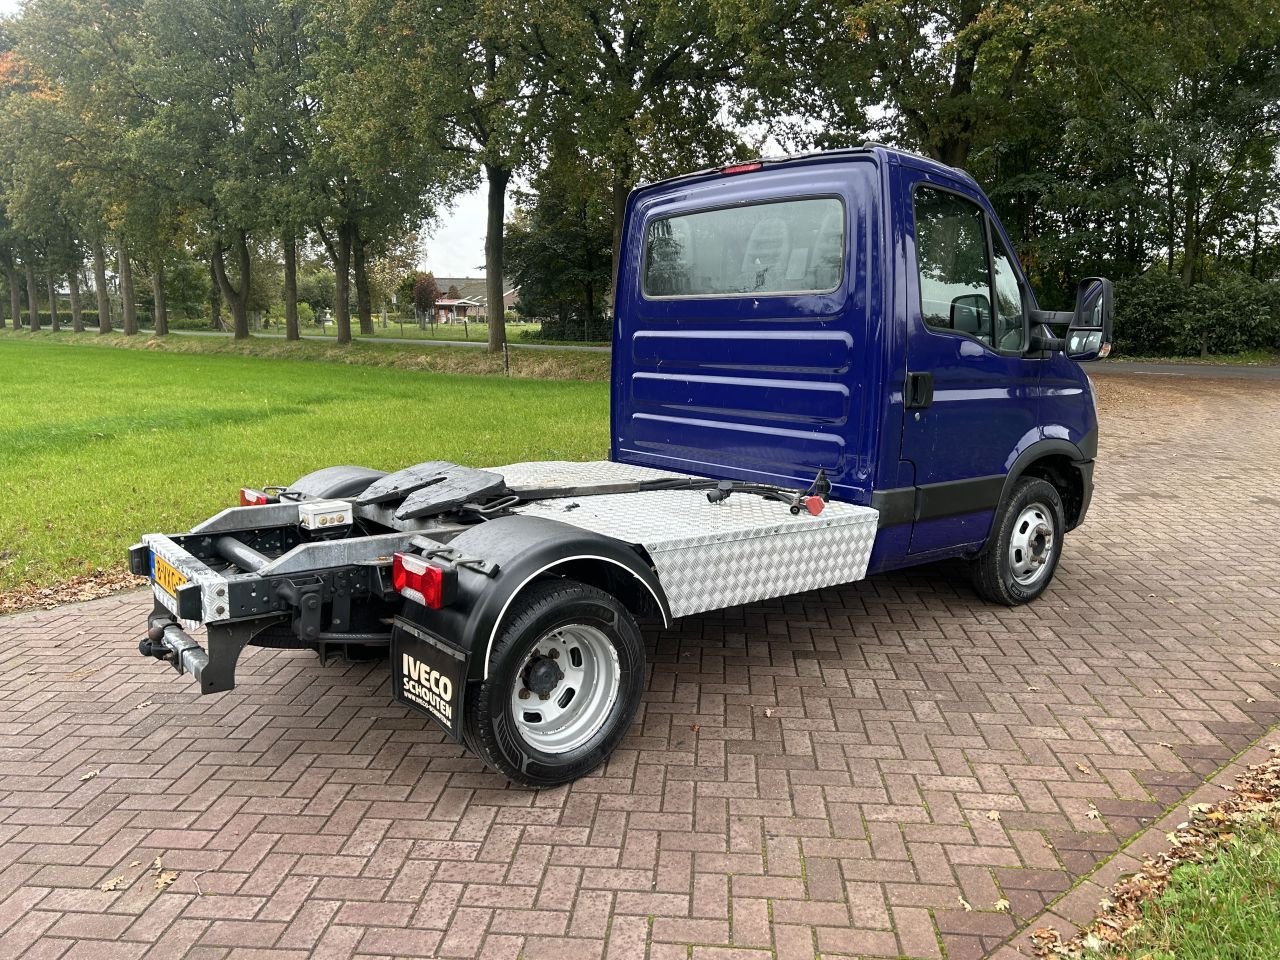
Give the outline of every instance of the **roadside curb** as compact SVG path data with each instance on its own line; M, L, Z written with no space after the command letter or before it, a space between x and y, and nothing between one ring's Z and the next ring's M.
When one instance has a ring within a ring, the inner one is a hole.
M1270 759L1273 755L1266 743L1280 732L1280 724L1275 724L1254 742L1226 762L1193 792L1169 807L1159 820L1135 835L1111 856L1023 925L1009 940L990 955L989 960L1020 960L1037 956L1036 947L1030 936L1033 931L1045 927L1056 928L1064 941L1070 939L1094 920L1098 912L1098 904L1106 895L1108 889L1122 877L1139 872L1144 859L1166 850L1170 845L1165 835L1189 818L1188 808L1199 803L1216 804L1235 783L1236 777L1249 766Z

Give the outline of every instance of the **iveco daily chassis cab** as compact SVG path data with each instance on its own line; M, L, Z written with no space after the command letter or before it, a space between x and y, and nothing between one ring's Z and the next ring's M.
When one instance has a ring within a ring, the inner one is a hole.
M393 692L514 781L537 787L570 781L599 765L623 739L643 694L646 655L636 618L674 618L861 579L870 574L951 557L969 558L977 591L993 602L1016 605L1039 597L1053 577L1066 533L1082 521L1090 501L1097 426L1092 388L1078 363L1109 351L1112 286L1101 278L1082 282L1075 312L1041 312L986 196L964 172L871 144L863 148L708 170L640 188L628 199L615 302L609 460L584 463L521 463L480 470L434 460L391 473L346 466L326 467L287 486L241 490L241 502L180 535L147 534L130 552L131 569L152 579L155 604L140 650L194 676L204 694L232 689L237 658L246 644L390 656Z

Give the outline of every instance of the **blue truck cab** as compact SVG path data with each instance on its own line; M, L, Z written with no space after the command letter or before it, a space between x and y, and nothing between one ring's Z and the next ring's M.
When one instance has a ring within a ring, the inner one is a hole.
M967 173L915 155L872 145L778 161L740 164L667 180L635 191L629 199L617 286L613 357L611 458L616 461L789 486L806 486L820 470L831 480L834 498L878 509L880 523L869 572L981 553L1018 480L1037 477L1055 489L1063 511L1057 537L1081 523L1090 502L1098 420L1090 380L1047 325L1069 323L1081 360L1103 353L1109 341L1110 284L1097 279L1082 284L1086 317L1042 312L985 193ZM1101 336L1083 333L1090 322Z
M627 202L616 286L609 458L590 462L529 462L482 468L432 460L389 471L346 465L321 468L285 485L244 487L236 505L179 534L146 534L129 552L130 569L151 579L154 605L138 650L194 677L203 694L229 691L246 645L390 657L392 694L512 781L538 788L572 781L598 767L625 738L645 695L647 650L638 620L660 623L773 597L847 584L877 572L953 557L966 557L979 594L1008 606L1036 600L1052 581L1067 532L1083 522L1091 496L1098 423L1091 385L1078 364L1109 352L1113 288L1101 277L1082 280L1073 312L1041 311L986 196L964 172L872 144L864 148L728 166L642 187Z

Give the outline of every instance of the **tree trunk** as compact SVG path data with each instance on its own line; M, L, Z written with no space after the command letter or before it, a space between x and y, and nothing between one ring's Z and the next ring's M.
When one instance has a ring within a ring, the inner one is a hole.
M11 262L7 267L7 273L9 286L11 311L14 330L20 330L22 326L21 317L21 284L19 272Z
M57 306L56 295L56 286L54 278L54 274L51 272L47 274L46 281L48 293L48 297L51 319L51 328L53 332L59 332L61 328L60 317Z
M106 279L105 254L101 241L95 239L93 246L95 291L98 308L98 318L99 334L105 334L110 333L112 328L111 319L110 302Z
M374 332L372 317L372 310L368 274L367 254L364 240L358 229L352 229L352 255L356 288L357 310L361 335L372 336Z
M335 269L335 293L334 316L336 328L336 343L341 344L351 344L350 299L350 266L352 246L352 227L348 224L344 223L339 226L336 247L328 244Z
M37 294L34 268L29 260L25 266L28 304L28 317L30 329L34 332L39 330L41 324Z
M122 306L122 321L123 333L128 336L137 335L138 327L136 308L136 297L132 269L132 265L127 243L123 237L118 239L118 256L120 287Z
M222 298L217 275L217 268L211 255L210 264L210 317L212 329L221 331L225 329L222 320Z
M80 287L80 266L76 265L74 269L69 272L67 276L69 286L70 306L73 331L77 333L84 333Z
M157 262L152 271L152 285L154 305L154 327L156 336L164 336L169 334L167 311L167 305L165 287L165 272L163 263Z
M297 301L297 248L295 236L290 235L283 238L282 244L284 255L284 297L286 332L286 340L300 340Z
M511 175L510 169L486 163L485 171L488 184L485 252L486 258L486 296L488 319L488 346L491 353L501 352L506 341L503 299L504 289L504 247L505 191Z
M220 238L214 242L213 264L216 280L223 298L231 308L233 317L234 339L239 340L249 339L247 303L250 285L250 274L251 268L247 243L247 234L242 230L235 233L235 253L240 274L239 278L240 290L232 286L226 273L223 247Z

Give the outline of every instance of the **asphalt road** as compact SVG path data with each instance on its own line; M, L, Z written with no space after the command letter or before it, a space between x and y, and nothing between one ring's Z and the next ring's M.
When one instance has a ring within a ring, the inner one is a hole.
M1245 365L1178 363L1150 363L1116 360L1087 364L1089 375L1123 374L1168 377L1186 377L1224 379L1280 380L1280 365Z
M379 336L371 338L357 338L377 343L423 346L441 346L466 347L482 349L487 348L487 341L429 340L424 339L384 337ZM563 345L536 344L509 342L510 349L528 350L609 353L610 347L600 346L567 344ZM186 336L217 337L228 337L227 333L215 331L175 331L171 333ZM334 343L334 337L304 334L301 339L307 340ZM285 335L258 331L253 333L254 337L283 339Z

